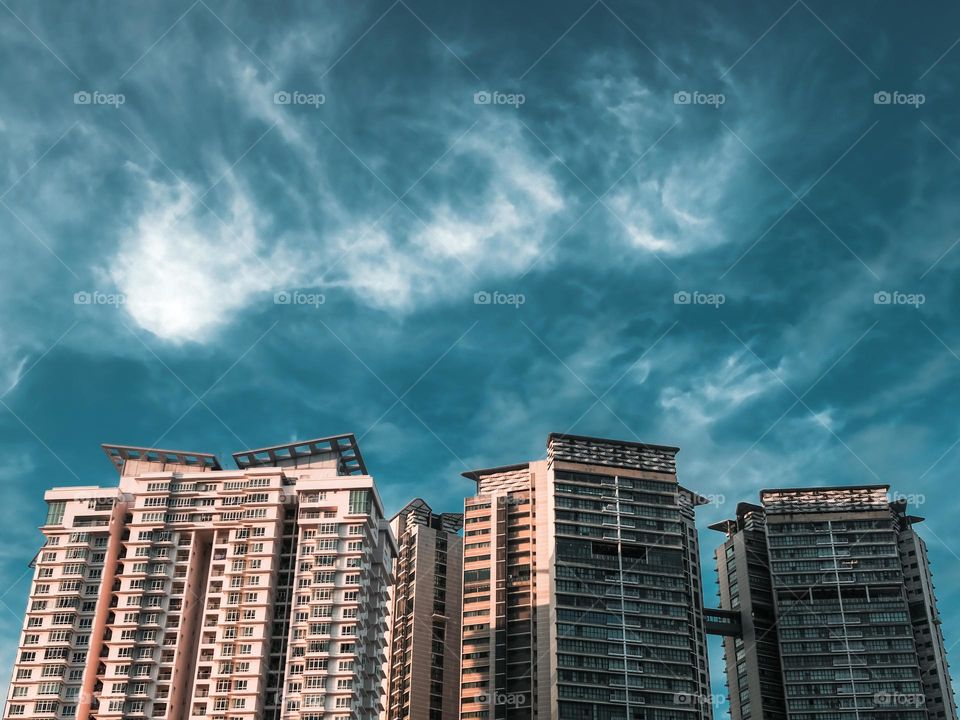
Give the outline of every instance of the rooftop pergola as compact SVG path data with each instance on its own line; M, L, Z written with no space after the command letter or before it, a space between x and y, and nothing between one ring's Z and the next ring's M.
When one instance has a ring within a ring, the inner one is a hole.
M103 444L101 446L107 456L121 474L126 461L131 460L135 461L192 466L207 470L222 470L218 457L212 454L121 445Z
M335 454L338 461L338 473L345 475L366 475L367 471L355 437L352 433L344 434L238 452L232 455L239 469L243 470L251 468L277 466L285 462L305 460L315 457L328 457Z

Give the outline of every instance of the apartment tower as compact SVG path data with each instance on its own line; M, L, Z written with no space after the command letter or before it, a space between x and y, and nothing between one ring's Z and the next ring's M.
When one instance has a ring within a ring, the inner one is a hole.
M466 499L464 526L463 625L460 717L464 720L522 719L561 720L687 720L710 718L709 685L697 536L694 525L694 509L706 500L677 484L676 448L563 434L549 435L546 459L464 473L476 483L476 496Z
M47 540L34 561L35 570L5 718L224 720L374 720L381 712L388 587L396 548L375 487L352 434L235 453L236 469L223 469L215 455L107 445L103 447L120 474L119 487L68 487L47 491L48 514L42 531Z
M728 537L716 552L722 609L738 613L740 632L725 639L725 659L732 720L957 720L926 546L914 529L923 519L909 514L905 499L890 500L888 485L763 490L760 505L740 503L734 519L712 526Z
M386 720L448 720L457 717L459 705L462 577L462 540L459 534L463 526L463 515L459 513L434 513L427 503L418 498L410 502L390 521L398 545L392 608Z

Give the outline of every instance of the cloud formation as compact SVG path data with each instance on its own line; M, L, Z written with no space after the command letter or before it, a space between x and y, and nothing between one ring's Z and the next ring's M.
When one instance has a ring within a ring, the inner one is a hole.
M125 298L124 308L139 326L159 337L177 343L188 341L202 342L212 340L217 330L235 319L235 315L256 297L285 283L290 273L282 263L273 264L260 239L258 227L263 214L238 187L231 187L232 196L224 218L207 208L198 192L183 182L169 186L148 180L144 206L135 224L122 238L116 254L108 264L106 273Z

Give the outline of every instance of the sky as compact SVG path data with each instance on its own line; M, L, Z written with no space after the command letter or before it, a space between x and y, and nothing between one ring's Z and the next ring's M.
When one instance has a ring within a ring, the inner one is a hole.
M960 69L960 7L954 3L710 2L333 0L276 3L188 0L137 3L0 0L0 483L0 677L12 663L49 486L114 485L116 474L98 447L102 442L222 453L353 431L390 513L420 495L439 511L456 511L472 487L463 470L543 457L549 431L677 445L680 481L714 501L698 511L709 603L714 605L712 551L723 537L706 529L766 487L882 483L911 498L930 548L948 648L960 642L960 546L953 525L960 503L951 489L960 459L960 283L960 134L956 82ZM720 653L711 645L714 692L723 693Z

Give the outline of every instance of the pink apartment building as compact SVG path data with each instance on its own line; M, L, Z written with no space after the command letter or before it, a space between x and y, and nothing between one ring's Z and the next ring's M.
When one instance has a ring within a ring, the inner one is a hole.
M214 455L107 445L103 448L121 475L118 487L60 487L47 492L48 514L42 529L46 542L34 561L34 575L4 718L224 720L372 720L382 713L388 597L396 545L373 480L368 474L353 434L235 453L236 469L223 469Z

